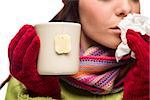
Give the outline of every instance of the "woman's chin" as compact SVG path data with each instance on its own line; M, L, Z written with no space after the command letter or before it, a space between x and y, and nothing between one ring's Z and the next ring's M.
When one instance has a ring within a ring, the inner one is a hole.
M117 49L117 48L121 42L122 41L118 41L114 42L115 41L108 43L110 44L103 45L105 46L112 49Z

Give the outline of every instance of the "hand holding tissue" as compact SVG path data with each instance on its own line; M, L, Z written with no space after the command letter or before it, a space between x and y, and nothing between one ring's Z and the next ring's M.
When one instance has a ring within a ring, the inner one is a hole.
M141 36L142 37L148 36L149 38L150 34L150 19L149 19L146 17L139 14L130 14L122 20L118 25L118 26L121 30L121 38L122 42L119 45L117 49L115 54L116 58L117 62L118 61L125 55L130 53L131 50L131 57L134 58L135 58L135 55L133 51L129 46L127 40L127 34L132 30L133 31L138 32ZM136 43L139 41L134 41L136 42L135 45L137 45ZM128 31L129 29L130 31ZM148 38L147 40L149 40Z
M150 20L147 18L139 14L130 14L120 22L118 26L121 30L121 37L122 41L118 47L116 51L116 59L119 61L121 58L123 56L130 53L131 51L131 57L135 58L135 61L133 62L131 67L126 76L124 80L124 89L123 100L147 100L149 97L149 58L150 36Z

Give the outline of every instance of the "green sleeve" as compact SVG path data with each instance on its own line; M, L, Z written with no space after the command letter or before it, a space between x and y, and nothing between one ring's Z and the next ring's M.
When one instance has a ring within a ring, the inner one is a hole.
M25 93L26 91L24 86L18 81L14 78L11 78L11 80L9 82L7 89L5 100L52 100L52 98L48 97L33 97L35 98L29 97L29 95Z
M122 98L123 92L121 92L109 95L104 95L100 96L96 95L98 96L85 92L86 91L80 91L77 89L73 87L69 86L67 86L69 85L62 82L61 83L61 97L62 99L60 100L122 100ZM9 82L6 95L5 100L52 100L52 98L48 97L35 97L33 98L29 97L29 96L26 92L26 90L24 86L18 81L14 78L12 78Z

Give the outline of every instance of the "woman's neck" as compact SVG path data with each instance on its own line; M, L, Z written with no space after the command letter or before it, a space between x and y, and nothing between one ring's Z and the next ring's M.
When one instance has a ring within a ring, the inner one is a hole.
M84 51L88 49L89 47L99 45L99 44L94 41L87 36L82 29L81 34L80 41L81 49Z

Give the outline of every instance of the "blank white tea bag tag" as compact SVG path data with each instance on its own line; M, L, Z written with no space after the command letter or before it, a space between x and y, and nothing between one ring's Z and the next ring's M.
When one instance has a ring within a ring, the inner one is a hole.
M54 43L55 49L55 51L59 54L66 54L70 52L71 50L71 37L67 34L58 34L56 35L54 41L55 39L55 45Z

